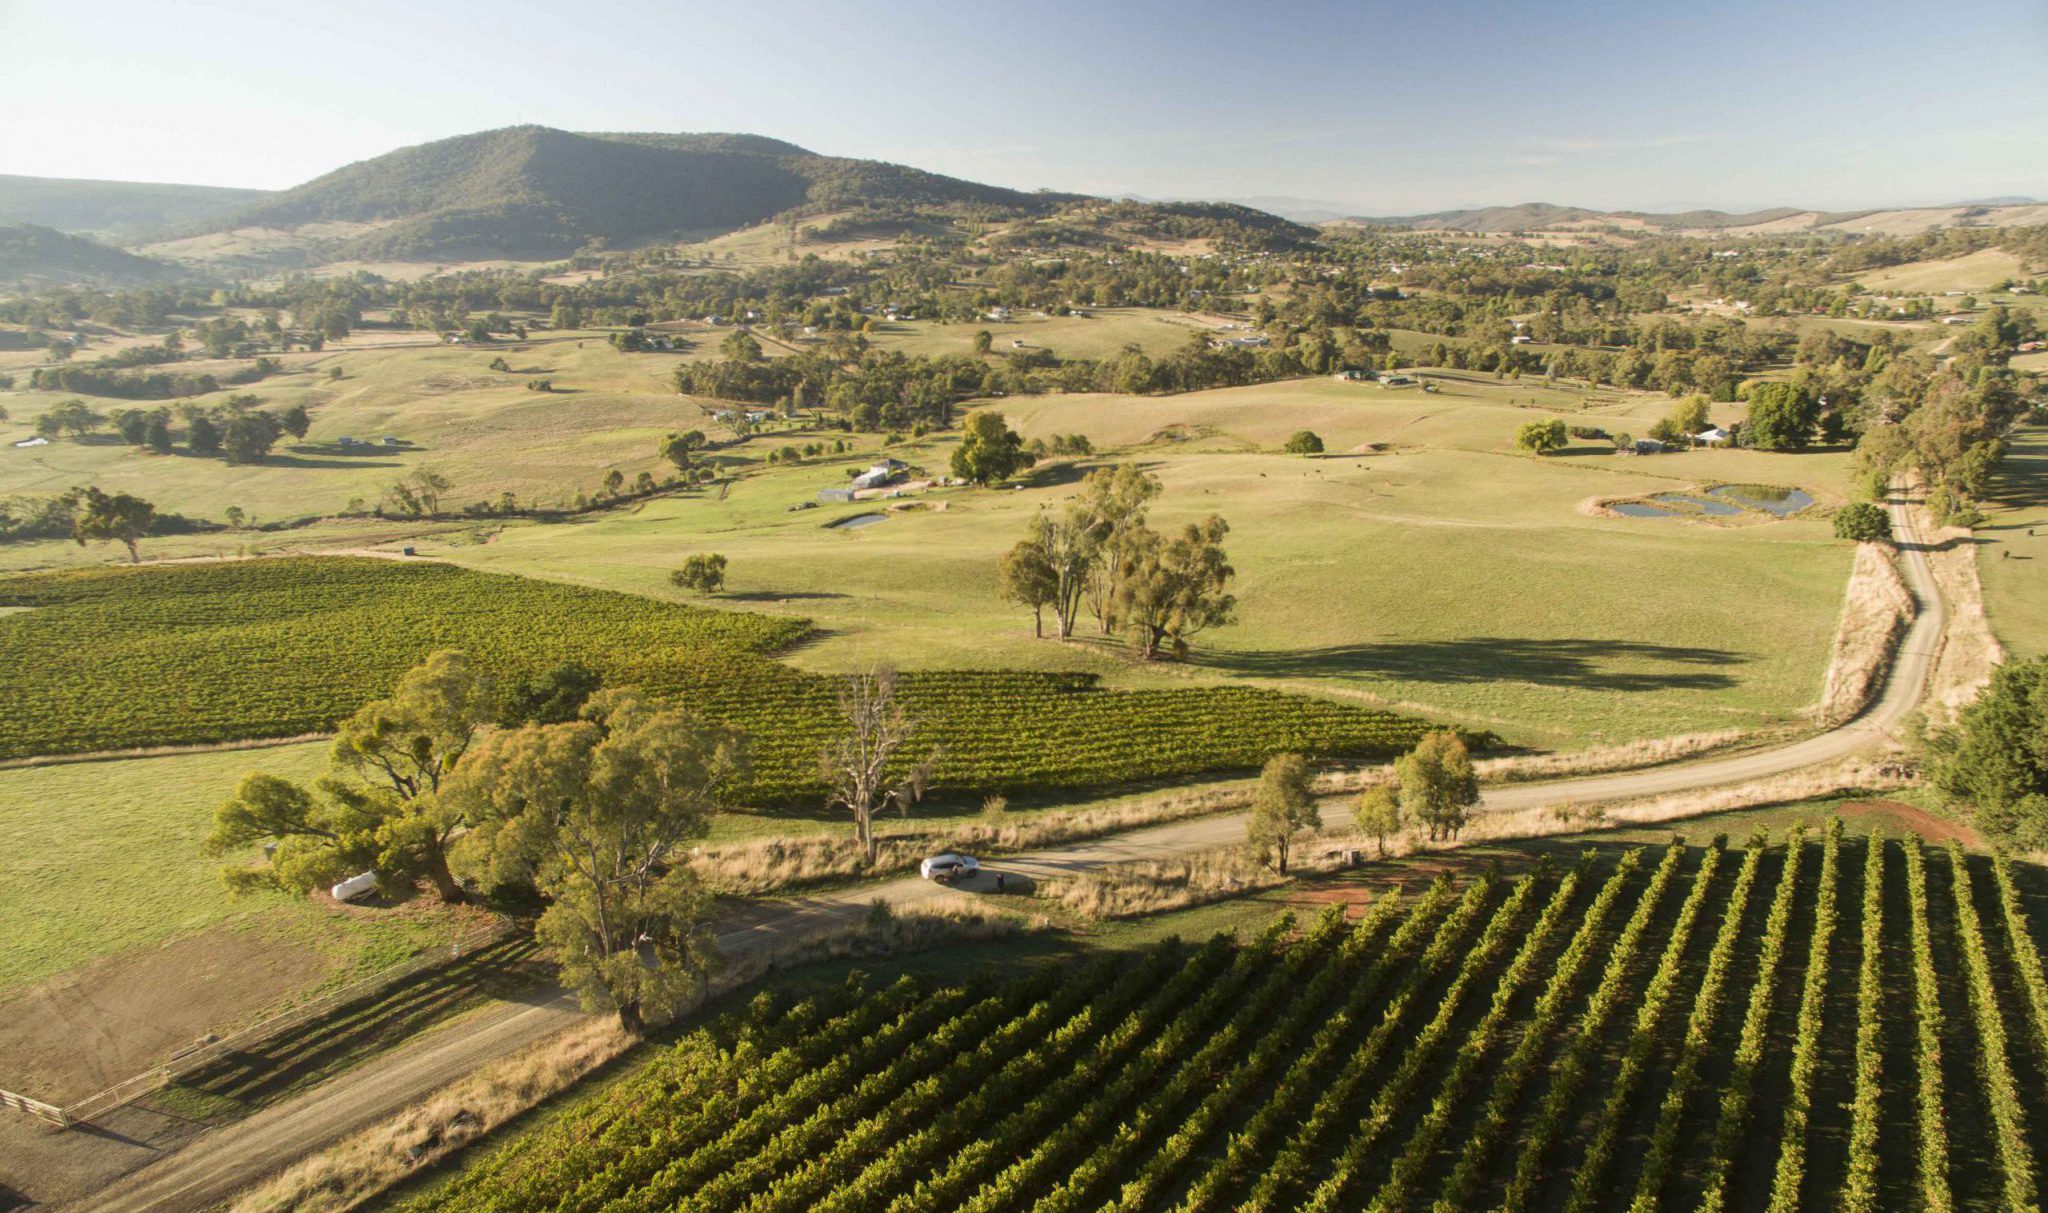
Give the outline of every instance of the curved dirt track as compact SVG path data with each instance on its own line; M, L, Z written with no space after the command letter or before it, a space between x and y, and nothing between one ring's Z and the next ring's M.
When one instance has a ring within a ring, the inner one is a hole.
M417 1102L478 1068L575 1022L582 1014L568 994L550 990L526 1002L497 1004L237 1123L214 1130L70 1208L118 1213L197 1213L317 1149ZM1846 757L1873 746L1920 701L1944 631L1945 613L1928 563L1902 504L1889 505L1906 583L1918 601L1919 614L1899 645L1879 699L1856 718L1830 731L1772 750L1632 772L1488 789L1481 808L1513 811L1566 801L1583 804L1703 789L1777 775ZM755 904L719 932L719 944L729 953L744 953L857 919L875 899L905 906L948 894L928 883L909 877L821 894ZM1127 861L1226 845L1244 838L1243 814L1222 814L1004 857L1003 871L1041 879Z

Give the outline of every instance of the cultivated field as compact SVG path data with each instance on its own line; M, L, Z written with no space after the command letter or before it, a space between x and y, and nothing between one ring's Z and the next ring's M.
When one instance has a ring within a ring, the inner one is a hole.
M835 679L799 672L768 657L806 631L802 621L687 607L544 581L483 574L446 565L359 559L254 560L24 577L0 581L0 603L35 608L0 619L0 660L17 671L6 706L3 757L298 734L330 728L362 702L388 692L402 672L438 648L461 647L498 678L533 675L563 660L581 660L616 686L636 686L747 730L752 776L735 794L739 805L816 806L822 799L816 758L841 726ZM905 678L904 702L943 753L933 777L954 795L1019 794L1112 786L1160 778L1255 768L1270 753L1291 750L1331 758L1386 759L1414 744L1421 722L1361 705L1243 686L1107 691L1086 675L934 670Z
M882 988L828 987L799 1002L764 998L667 1048L608 1088L576 1097L540 1124L402 1203L407 1210L605 1209L1070 1209L1609 1208L1637 1199L1668 1207L1888 1207L2014 1207L2032 1202L2047 1110L2030 1078L2048 1064L2048 994L2033 941L2039 898L2026 874L1956 851L1833 837L1725 850L1682 846L1586 856L1571 868L1376 901L1354 922L1332 912L1296 932L1285 919L1256 937L1066 963L1005 983L903 980Z
M785 468L742 480L727 496L664 500L572 527L509 527L484 544L424 540L421 550L479 567L660 595L666 574L688 551L715 550L732 560L729 599L750 609L812 617L823 633L791 659L806 669L837 670L889 658L909 668L1004 666L1099 672L1119 685L1179 685L1186 677L1255 681L1416 705L1523 743L1564 744L1786 722L1816 699L1850 558L1821 518L1730 525L1587 516L1581 503L1723 481L1806 485L1826 502L1847 493L1845 457L1718 450L1629 460L1589 442L1542 461L1514 453L1511 440L1533 401L1573 409L1573 422L1641 433L1670 406L1663 397L1558 390L1449 376L1438 394L1316 380L1166 397L1044 396L997 404L1027 437L1087 433L1102 463L1133 458L1164 481L1154 517L1169 526L1217 512L1231 522L1241 622L1201 637L1193 669L1140 667L1085 622L1073 645L1032 640L1029 615L998 599L996 561L1042 510L1059 508L1089 462L1042 467L1020 491L943 491L879 524L843 532L819 524L870 505L789 511L845 476L841 466ZM1321 433L1332 455L1311 460L1277 453L1288 434L1303 427ZM950 443L910 444L901 457L939 471ZM1772 626L1755 627L1757 604L1770 604Z

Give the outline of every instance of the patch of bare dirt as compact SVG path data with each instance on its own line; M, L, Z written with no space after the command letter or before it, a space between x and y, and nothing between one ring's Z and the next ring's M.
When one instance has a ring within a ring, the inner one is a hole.
M70 1103L151 1067L208 1033L246 1019L322 980L331 963L312 947L270 939L239 924L225 923L159 948L113 956L44 983L0 1006L0 1073L9 1089L51 1102Z
M1962 823L1941 817L1907 804L1886 799L1844 802L1837 810L1839 816L1860 826L1880 828L1893 833L1911 832L1930 842L1941 843L1954 839L1969 848L1981 847L1981 841L1974 829Z

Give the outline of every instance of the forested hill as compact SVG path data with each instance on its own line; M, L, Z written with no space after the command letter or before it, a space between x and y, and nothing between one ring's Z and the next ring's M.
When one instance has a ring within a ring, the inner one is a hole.
M120 239L162 228L217 220L266 196L267 191L206 186L0 175L0 224L33 224L68 233L89 233Z
M1034 213L1062 199L963 181L898 165L822 156L784 142L753 135L701 134L575 133L530 125L461 136L399 150L342 168L244 209L217 225L290 228L320 222L377 224L375 229L353 237L343 255L397 259L488 257L538 258L565 255L595 239L619 246L674 235L703 234L746 226L788 212L855 206L908 207L953 206Z
M0 287L34 287L55 284L134 285L160 281L175 273L169 265L37 224L0 225Z

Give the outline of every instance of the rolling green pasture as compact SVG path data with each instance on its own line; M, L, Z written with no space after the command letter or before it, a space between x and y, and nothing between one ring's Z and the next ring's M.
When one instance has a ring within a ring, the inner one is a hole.
M2034 426L2019 429L1982 505L1987 521L1973 532L1988 618L1998 639L2017 657L2031 657L2048 653L2048 503L2048 431L2048 427Z
M728 604L813 618L821 633L789 658L807 670L843 670L886 657L907 668L999 667L1092 671L1124 686L1180 685L1191 679L1242 681L1401 703L1531 744L1562 745L1786 722L1817 697L1850 558L1821 518L1726 525L1586 516L1581 502L1723 481L1807 485L1825 502L1847 495L1843 455L1713 451L1624 459L1590 443L1541 461L1513 452L1512 434L1539 402L1571 409L1574 422L1641 433L1670 406L1664 397L1558 389L1449 376L1438 394L1314 380L1169 397L1054 396L1005 400L999 406L1027 436L1086 432L1102 454L1040 467L1021 490L939 490L921 508L851 532L820 525L871 505L790 511L844 475L835 467L783 469L743 479L726 498L667 499L572 526L514 526L484 544L423 543L422 550L477 567L660 595L667 572L693 551L718 551L730 559ZM1124 458L1150 466L1167 486L1154 515L1169 527L1216 511L1231 521L1240 623L1200 637L1193 667L1139 665L1085 621L1075 644L1032 639L1029 615L998 599L995 562L1041 510L1059 508L1086 467ZM1306 459L1276 453L1287 434L1314 428L1336 454ZM947 442L909 446L905 459L943 467ZM1385 453L1343 454L1387 443Z
M313 943L344 964L385 963L422 942L436 930L432 916L381 915L374 924L325 911L306 899L259 891L232 898L218 877L220 861L203 856L199 847L211 827L212 811L245 772L259 768L288 777L312 778L325 764L325 743L303 743L248 752L202 753L0 770L0 1001L47 977L120 952L163 944L223 924Z
M1020 491L947 489L873 527L836 531L821 524L874 506L802 508L875 454L872 436L848 456L770 469L767 451L834 435L791 428L719 450L740 479L726 491L666 497L560 524L329 522L290 532L214 534L148 541L156 558L407 544L471 567L673 600L666 574L692 552L717 551L733 561L721 606L816 622L816 632L787 661L805 671L838 672L887 659L907 669L1007 669L1098 674L1112 687L1152 688L1235 681L1398 705L1551 747L1789 720L1816 698L1848 561L1821 517L1737 525L1588 516L1583 502L1724 481L1804 485L1826 504L1848 494L1844 455L1708 451L1629 459L1591 442L1539 461L1512 449L1517 426L1558 413L1576 424L1641 434L1671 407L1665 396L1432 371L1436 393L1317 379L1166 397L1039 396L996 404L1028 437L1086 433L1104 462L1136 458L1167 484L1155 513L1167 525L1218 512L1232 523L1241 622L1200 638L1193 666L1143 666L1087 623L1073 644L1032 639L1028 615L998 600L995 563L1041 509L1059 508L1089 464L1058 461L1035 470ZM143 492L170 509L212 516L234 503L262 518L333 508L424 462L450 473L453 501L595 484L602 467L649 468L659 434L703 419L700 403L664 391L669 355L622 356L596 337L513 352L510 383L481 369L490 352L444 347L333 354L259 389L284 403L288 390L317 397L311 448L341 435L397 434L419 445L355 458L392 466L364 468L323 452L256 469L72 443L0 453L0 492L33 487L7 473L41 459L84 462L33 481L57 489L82 480ZM1051 346L1079 356L1076 333L1099 333L1106 353L1146 331L1166 349L1192 332L1175 314L1107 308L1090 317L1031 322ZM111 559L111 550L41 542L0 552L5 568L59 567ZM944 472L953 439L939 436L890 451L934 473ZM911 326L901 339L966 350L973 326ZM1331 454L1303 460L1277 450L1299 428L1318 431ZM517 386L530 368L578 390L544 397ZM318 377L332 363L346 371L333 385Z
M261 521L337 513L357 499L374 506L391 483L425 466L437 469L453 482L449 504L494 499L509 490L523 502L559 505L598 488L608 470L672 472L655 454L660 437L680 427L713 430L709 403L675 394L668 374L679 358L706 355L714 339L689 354L620 354L599 334L536 343L524 350L436 346L369 348L287 356L288 373L231 390L258 395L266 407L307 406L314 424L303 442L286 438L263 465L238 467L181 452L163 457L125 445L110 430L82 441L61 440L36 448L15 448L13 442L32 436L35 417L70 394L20 391L0 394L11 419L0 423L0 494L61 492L83 482L142 495L164 510L219 520L234 505ZM375 444L388 434L404 445L345 449L336 444L344 435ZM91 399L101 412L170 403ZM551 378L557 390L539 394L523 386L532 378ZM180 363L193 373L228 369L231 364ZM509 374L487 369L498 355L512 366ZM193 399L212 405L232 392ZM344 370L339 381L327 377L334 366Z

